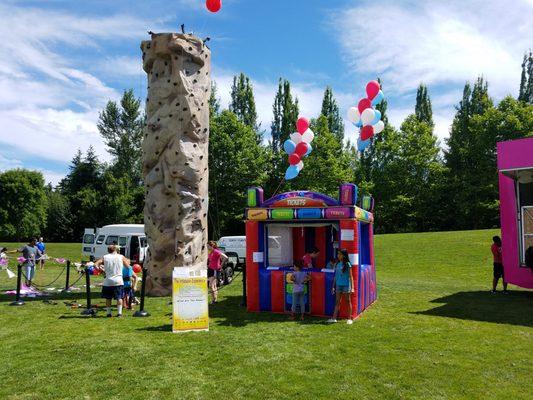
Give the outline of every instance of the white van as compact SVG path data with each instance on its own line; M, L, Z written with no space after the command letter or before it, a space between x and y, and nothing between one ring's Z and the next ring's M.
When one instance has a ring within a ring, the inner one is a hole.
M98 259L107 254L107 247L116 243L119 247L119 252L127 258L131 259L133 262L142 264L146 254L147 242L143 224L118 224L116 225L108 225L101 228L93 229L85 229L82 246L82 254L89 257L92 260Z
M219 239L217 243L221 250L225 252L233 252L237 254L239 264L245 264L246 258L246 236L227 236Z

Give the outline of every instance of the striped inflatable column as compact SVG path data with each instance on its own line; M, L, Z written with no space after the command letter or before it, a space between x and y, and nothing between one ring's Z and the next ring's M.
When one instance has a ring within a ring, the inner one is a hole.
M274 312L281 313L285 312L285 273L282 271L271 271L271 288L270 292L271 296L271 311Z
M305 253L305 232L304 228L297 227L292 228L293 234L293 260L301 260Z
M252 311L256 312L260 310L259 305L259 263L254 262L254 253L258 252L259 248L258 236L259 224L257 221L246 221L246 285L247 307L248 311Z
M355 318L357 314L357 299L358 275L359 256L358 251L358 223L354 220L340 220L340 249L346 249L349 256L349 260L353 267L351 270L352 276L352 287L354 290L351 295L352 299L352 313L351 318ZM339 314L341 318L348 318L348 306L343 301Z
M311 272L310 297L310 311L311 315L320 316L326 315L326 295L328 294L326 291L326 280L325 273L317 272Z
M369 229L370 258L370 262L372 266L373 284L373 297L372 301L378 300L377 299L377 285L376 268L374 254L374 243L373 228L373 224L370 224Z

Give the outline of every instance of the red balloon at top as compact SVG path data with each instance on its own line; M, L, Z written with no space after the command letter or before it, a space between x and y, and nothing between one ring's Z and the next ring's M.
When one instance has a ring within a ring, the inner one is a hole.
M301 117L297 120L297 132L303 135L305 132L309 127L309 122L307 118Z
M364 98L359 101L358 106L359 113L362 114L364 110L365 110L372 107L371 100L368 99L368 98Z
M206 0L206 6L209 11L214 13L218 12L221 8L222 4L222 0Z
M368 99L373 100L379 92L380 88L380 86L379 82L374 80L367 83L366 87L366 91L368 98Z

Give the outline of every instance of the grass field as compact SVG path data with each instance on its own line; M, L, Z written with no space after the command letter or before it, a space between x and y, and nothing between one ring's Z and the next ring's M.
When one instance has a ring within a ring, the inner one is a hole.
M323 320L311 318L303 323L289 321L282 315L246 313L240 306L240 281L222 289L220 303L211 308L211 332L175 335L171 333L169 298L149 298L146 309L153 315L145 319L127 318L80 317L80 311L66 306L60 294L56 295L56 305L31 300L21 307L8 307L12 297L0 296L0 341L2 352L1 399L284 399L338 398L343 399L530 399L533 391L533 292L512 287L509 295L489 293L492 269L489 247L494 231L483 231L389 235L377 236L375 241L379 300L351 326L344 324L326 325ZM80 244L59 245L49 244L49 254L79 259ZM46 283L58 274L59 266L49 266L36 278L37 283ZM0 276L0 291L15 287L3 271ZM66 296L83 302L83 293Z

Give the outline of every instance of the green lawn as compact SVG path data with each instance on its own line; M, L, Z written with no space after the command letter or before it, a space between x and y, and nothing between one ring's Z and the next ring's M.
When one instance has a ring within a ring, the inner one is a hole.
M321 319L310 319L303 323L288 321L284 315L246 313L240 306L240 281L221 290L222 301L212 308L210 333L171 334L169 297L147 299L147 310L153 314L148 318L105 319L100 312L96 318L81 318L80 311L66 306L58 293L55 305L31 300L21 307L9 307L10 296L0 296L0 339L2 354L1 399L229 399L238 398L307 399L324 398L357 399L530 399L533 388L533 292L511 287L511 295L489 294L492 269L489 247L494 231L385 235L376 237L375 249L377 260L379 300L351 326L345 324L325 325ZM80 245L50 245L49 254L79 258ZM58 274L59 266L49 266L37 278L37 283L46 283ZM16 283L1 272L0 279L2 293ZM66 297L83 302L83 294L77 293Z

